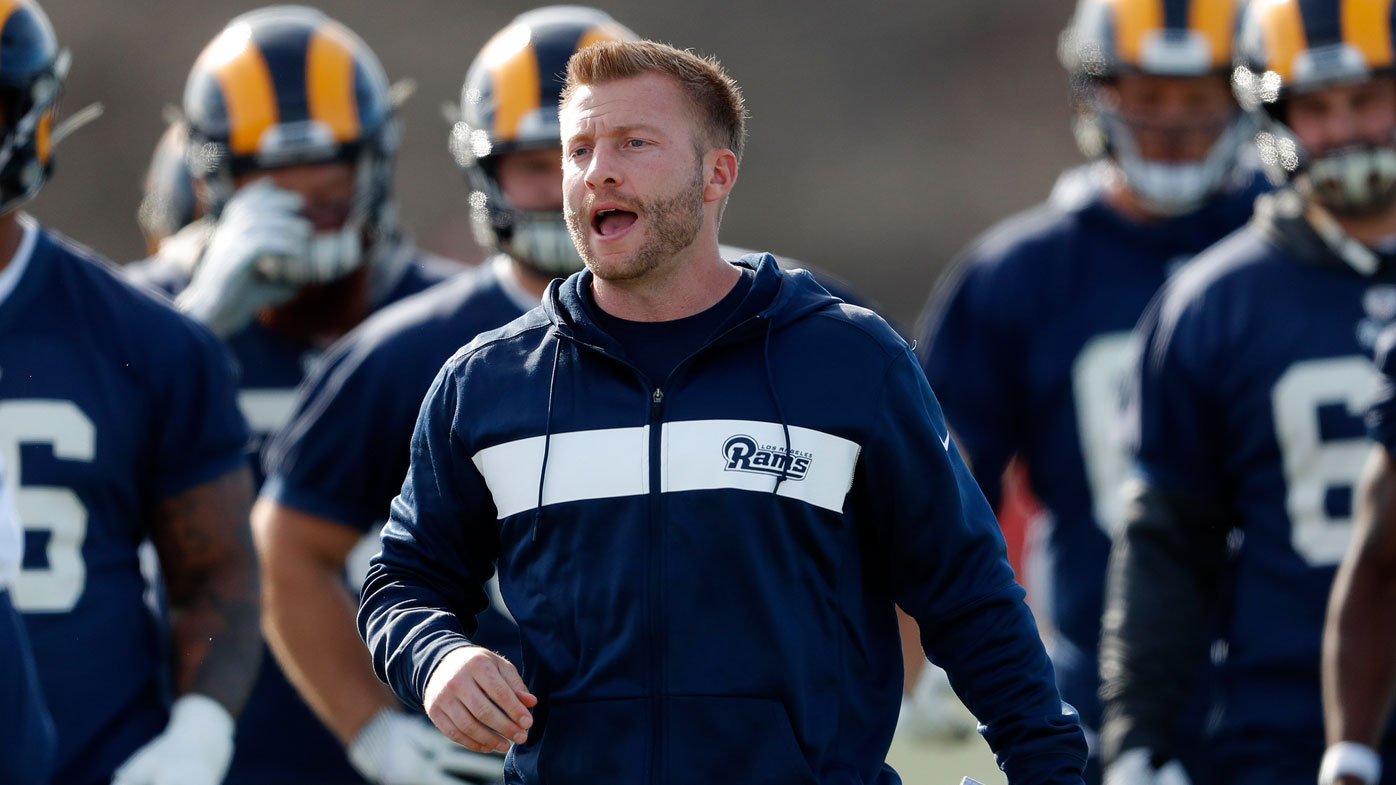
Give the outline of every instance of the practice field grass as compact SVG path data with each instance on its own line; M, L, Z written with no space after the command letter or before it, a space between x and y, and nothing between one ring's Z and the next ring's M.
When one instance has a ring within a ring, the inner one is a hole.
M959 785L962 777L969 776L986 785L1006 785L1006 778L998 769L987 743L976 733L961 741L916 739L909 734L899 733L894 739L887 761L897 770L906 785ZM968 710L958 707L968 716Z
M906 785L959 785L962 777L969 776L987 785L1006 785L1006 779L998 769L988 745L976 734L961 742L938 741L930 742L916 740L899 736L895 739L887 760L898 772Z

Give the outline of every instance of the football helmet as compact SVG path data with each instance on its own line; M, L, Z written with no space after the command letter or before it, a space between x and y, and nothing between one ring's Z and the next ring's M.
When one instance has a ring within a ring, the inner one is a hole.
M1168 77L1226 76L1230 68L1238 0L1080 0L1071 22L1059 39L1059 57L1070 76L1077 113L1074 130L1078 144L1088 157L1110 156L1118 165L1127 186L1151 210L1162 215L1176 215L1191 211L1225 182L1235 166L1240 149L1248 133L1239 109L1220 125L1218 136L1201 160L1183 162L1152 161L1142 155L1130 124L1102 89L1121 74L1134 73Z
M1278 184L1291 183L1335 214L1354 215L1381 209L1396 200L1396 135L1384 144L1361 143L1314 155L1308 151L1286 123L1286 102L1294 94L1365 81L1393 74L1393 20L1390 3L1379 0L1253 0L1243 14L1232 86L1239 103L1257 122L1256 146L1271 178Z
M137 215L138 221L152 254L163 239L174 234L197 218L198 212L193 183L186 160L187 131L182 121L175 121L168 126L158 142L145 176L143 194Z
M0 145L0 213L10 211L36 194L53 168L53 150L58 137L53 126L59 94L70 63L68 50L60 50L51 24L38 4L28 0L0 1L0 122L4 135Z
M450 151L465 175L471 191L469 199L471 221L477 242L483 247L501 251L541 273L564 276L582 267L582 262L572 242L561 211L530 211L512 208L498 181L498 162L502 155L523 150L561 148L558 108L568 61L575 51L600 41L637 40L638 36L601 11L579 6L549 6L521 14L487 43L469 67L462 89L458 117L450 134Z
M394 93L377 58L357 35L319 11L303 6L273 6L238 15L202 52L189 74L183 98L183 113L189 136L187 160L192 177L205 184L206 212L217 217L235 190L235 176L299 164L349 162L356 165L355 197L348 218L339 230L317 233L310 243L308 265L293 265L287 260L272 260L260 272L269 279L301 285L322 283L342 277L363 264L366 246L396 234L396 217L389 199L393 162L400 138Z

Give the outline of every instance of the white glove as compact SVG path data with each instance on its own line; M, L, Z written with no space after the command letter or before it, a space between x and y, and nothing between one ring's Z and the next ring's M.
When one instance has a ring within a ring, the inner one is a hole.
M306 257L313 231L311 222L299 214L303 200L298 194L277 187L267 178L240 188L227 203L189 285L176 299L177 307L221 337L233 334L249 323L260 309L289 301L297 293L297 287L287 282L270 280L259 270L268 258L296 260Z
M1103 785L1192 785L1190 780L1181 764L1176 760L1170 760L1155 770L1152 761L1153 753L1149 750L1141 748L1134 748L1121 753L1113 763L1104 770Z
M188 694L176 700L172 707L170 719L164 731L141 748L114 772L112 785L219 785L223 780L233 754L234 720L223 706L209 697L197 694Z
M459 785L463 781L482 783L497 783L503 780L504 757L473 752L457 744L429 724L402 711L383 709L373 716L356 736L349 750L349 759L361 775L378 785Z
M922 741L962 740L973 734L977 728L977 721L958 699L950 685L945 670L928 662L923 668L911 694L904 697L898 724L898 730Z

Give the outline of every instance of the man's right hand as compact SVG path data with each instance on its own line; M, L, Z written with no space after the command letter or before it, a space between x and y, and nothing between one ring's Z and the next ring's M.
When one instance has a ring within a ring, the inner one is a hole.
M298 259L306 254L313 231L312 223L298 213L303 201L298 194L279 188L267 178L240 188L227 203L189 285L176 299L177 307L221 337L227 337L246 326L260 309L289 301L297 292L295 285L267 279L258 272L257 266L264 257Z
M426 687L424 704L428 716L442 733L468 749L478 752L507 752L510 743L524 743L533 720L529 709L537 705L537 698L529 692L514 666L498 654L477 646L465 646L448 652L432 673Z

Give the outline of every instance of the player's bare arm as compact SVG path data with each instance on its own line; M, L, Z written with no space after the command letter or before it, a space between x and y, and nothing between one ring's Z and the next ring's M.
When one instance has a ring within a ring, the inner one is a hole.
M1396 462L1384 446L1374 447L1357 488L1353 539L1335 577L1324 634L1323 661L1324 714L1328 744L1347 741L1374 747L1378 745L1396 693L1396 660L1389 655L1396 647L1396 628L1376 621L1396 615Z
M251 471L244 466L163 501L159 506L152 538L158 552L171 604L171 632L176 692L181 694L193 692L211 696L236 716L245 702L259 666L258 578L248 522L252 493Z
M347 526L262 498L253 508L252 527L264 584L262 619L264 634L284 671L318 716L347 747L377 711L399 706L390 691L375 677L367 650L360 643L354 621L357 599L350 596L343 579L344 562L361 535Z

